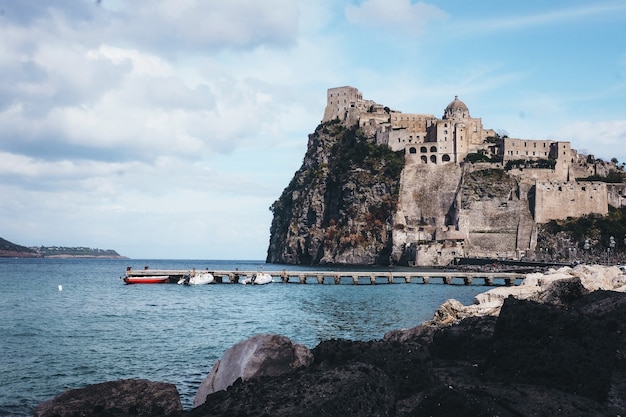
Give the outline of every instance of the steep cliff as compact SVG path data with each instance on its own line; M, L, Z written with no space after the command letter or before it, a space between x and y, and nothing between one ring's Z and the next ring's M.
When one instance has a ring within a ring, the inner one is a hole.
M376 145L373 137L367 135L356 126L348 127L335 119L319 125L315 132L309 136L307 151L302 165L280 197L271 207L274 216L271 226L267 262L294 264L385 264L389 262L392 248L391 232L393 225L393 215L398 203L400 177L404 164L404 152L393 152L386 146Z

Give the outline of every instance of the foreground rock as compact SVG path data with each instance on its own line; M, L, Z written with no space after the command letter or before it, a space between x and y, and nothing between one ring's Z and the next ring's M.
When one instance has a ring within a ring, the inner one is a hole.
M69 390L51 400L38 405L35 412L35 417L72 417L76 416L91 417L161 416L166 417L179 415L182 409L179 393L173 384L135 379L129 379L96 384L80 389Z
M320 343L313 351L315 363L290 374L238 383L227 390L208 395L205 403L189 412L193 416L317 416L549 416L560 415L583 416L617 416L626 410L626 294L599 290L568 300L568 308L561 307L564 299L555 304L505 298L499 316L468 317L453 325L436 328L428 325L401 332L390 332L383 340L366 342L331 340Z
M587 293L598 290L626 292L626 275L617 267L608 267L596 265L579 265L574 268L566 267L544 273L529 273L520 285L508 287L498 287L477 295L472 305L465 306L455 300L449 300L442 304L436 312L433 319L425 324L437 327L451 325L467 317L486 316L498 316L505 299L511 296L517 299L529 300L544 303L558 304L565 307L572 301Z
M194 400L194 407L203 403L208 394L225 389L230 386L238 380L246 381L263 376L273 376L292 372L297 368L309 366L313 361L313 355L304 345L294 344L285 336L266 334L254 336L235 345L227 350L221 360L216 361L212 369L200 386Z

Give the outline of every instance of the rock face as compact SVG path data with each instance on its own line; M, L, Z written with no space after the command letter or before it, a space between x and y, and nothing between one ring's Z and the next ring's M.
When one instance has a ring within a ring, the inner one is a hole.
M272 206L273 217L267 262L294 264L385 264L389 263L392 247L391 232L398 199L400 176L404 163L403 153L392 152L388 147L376 145L373 137L368 137L357 127L347 127L341 123L334 121L322 124L309 137L308 148L302 166L279 198Z
M95 384L79 389L69 390L49 401L39 404L34 412L36 417L96 417L165 416L178 416L182 411L180 397L175 385L161 382L153 382L145 380L129 379Z
M334 120L321 124L309 138L307 151L302 165L280 197L272 206L273 218L267 262L294 264L390 264L445 265L457 257L471 256L518 257L519 251L534 247L536 233L529 202L529 189L499 166L495 169L493 164L442 165L406 163L403 152L393 152L385 145L377 145L375 136L364 133L367 129Z
M194 407L203 403L209 394L226 389L238 380L245 381L264 376L273 376L291 372L301 367L309 366L313 362L313 357L309 349L302 345L294 344L285 336L266 334L256 335L233 346L227 350L221 360L216 361L209 374L201 384L194 399Z

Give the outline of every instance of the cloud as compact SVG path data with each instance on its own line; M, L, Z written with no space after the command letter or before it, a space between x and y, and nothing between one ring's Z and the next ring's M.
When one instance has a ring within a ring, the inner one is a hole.
M345 12L347 19L351 22L362 26L378 28L394 32L400 31L414 35L421 34L425 26L432 21L445 21L449 15L437 7L423 2L413 3L409 0L367 0L359 5L350 5L346 7Z
M152 49L170 50L207 48L211 50L234 48L252 48L262 45L282 47L292 45L298 33L298 9L293 0L266 0L262 2L252 2L245 0L231 0L222 2L195 0L134 0L113 11L109 17L113 30L110 35L120 34L125 38L130 38ZM102 0L102 5L107 8L107 0Z
M626 155L623 153L622 146L626 141L626 120L607 120L603 121L576 121L561 128L555 132L555 136L560 140L569 141L579 149L585 149L592 150L592 153L599 157L610 159L614 157L626 158Z
M485 33L517 30L540 26L556 25L573 21L584 20L588 21L596 16L611 16L626 11L626 5L621 3L614 3L596 3L589 5L559 9L548 11L542 11L531 14L518 14L514 16L499 16L488 19L476 19L457 26L460 33L472 33L481 32Z

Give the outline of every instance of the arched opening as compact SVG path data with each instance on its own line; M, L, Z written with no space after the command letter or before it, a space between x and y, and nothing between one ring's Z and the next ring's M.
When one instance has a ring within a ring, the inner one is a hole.
M424 155L422 155L421 158L421 162L424 164L428 163L427 162L427 157Z
M421 153L427 153L427 148L425 147L421 147L420 150Z
M409 153L412 154L416 154L417 151L415 147L410 147L409 149Z
M444 154L442 157L442 162L450 162L450 158L451 159L449 155L448 154Z
M436 146L431 146L430 151L431 152L437 152L437 150Z
M437 163L437 159L436 155L432 155L431 154L430 159L431 162L436 164Z

